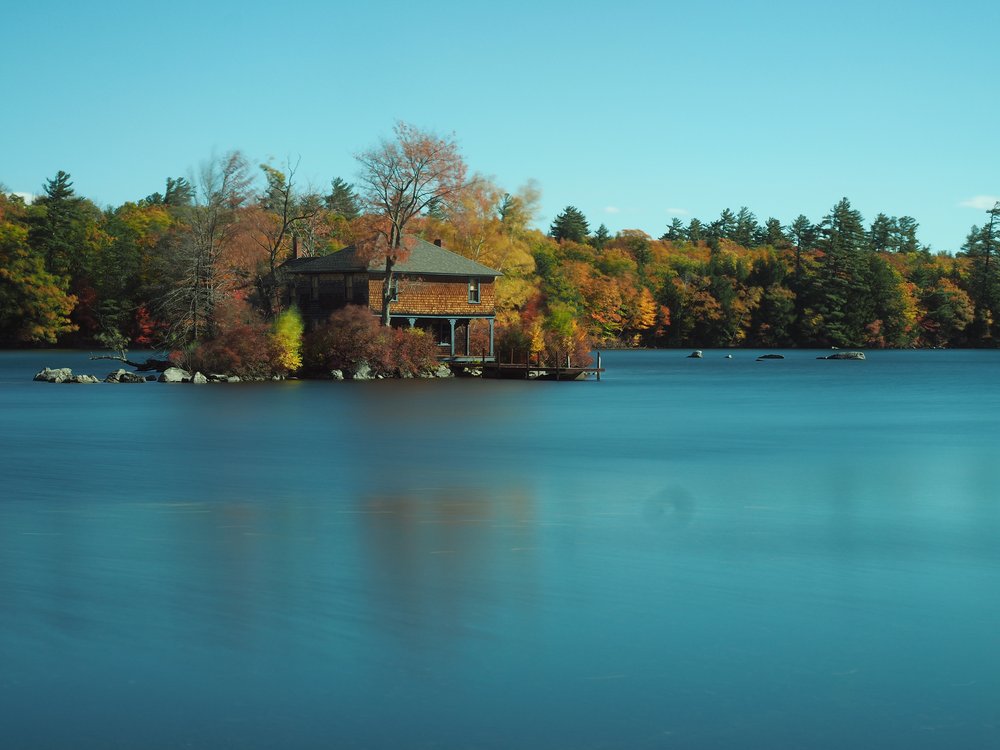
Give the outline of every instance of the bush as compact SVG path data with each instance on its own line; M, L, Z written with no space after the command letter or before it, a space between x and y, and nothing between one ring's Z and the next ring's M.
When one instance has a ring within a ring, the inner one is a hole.
M417 375L436 366L436 347L432 338L419 330L384 328L366 306L349 306L333 313L327 323L307 335L304 348L305 364L313 372L328 372L334 369L354 373L362 363L367 363L374 374L392 377Z
M276 365L278 355L269 331L268 327L245 325L230 330L196 346L185 358L188 371L236 375L244 379L265 379L280 373Z
M304 325L301 316L296 308L292 307L280 314L274 323L272 336L277 356L277 366L287 372L294 372L302 366L302 340Z

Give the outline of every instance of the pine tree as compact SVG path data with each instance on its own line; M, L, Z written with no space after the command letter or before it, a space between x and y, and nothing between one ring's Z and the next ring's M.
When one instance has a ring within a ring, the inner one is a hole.
M331 192L324 199L327 209L333 213L351 221L357 218L360 214L359 203L352 186L338 177L331 180Z
M662 240L676 242L686 238L686 231L682 223L679 218L675 217L671 221L665 233L659 238Z
M813 303L822 320L820 335L825 342L840 346L860 344L863 340L865 325L871 321L867 279L868 270L864 255L868 244L861 214L852 208L848 199L844 197L822 221L819 245L824 254L815 280L816 284L813 290Z
M604 246L610 238L610 233L606 226L602 223L598 228L591 239L590 242L592 246L599 250L603 250Z
M583 214L573 206L567 206L556 218L549 230L550 236L559 241L568 240L581 243L585 241L589 232L589 225Z
M729 237L739 245L748 248L755 246L759 227L756 217L746 206L740 208L736 216L734 227Z

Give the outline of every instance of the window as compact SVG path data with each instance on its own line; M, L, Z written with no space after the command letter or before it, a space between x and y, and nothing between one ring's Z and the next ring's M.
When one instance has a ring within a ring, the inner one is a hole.
M390 292L391 295L390 300L392 302L398 302L399 292L399 282L398 277L394 276L391 283Z
M468 282L468 302L471 303L476 304L480 303L480 282L478 278L470 278Z

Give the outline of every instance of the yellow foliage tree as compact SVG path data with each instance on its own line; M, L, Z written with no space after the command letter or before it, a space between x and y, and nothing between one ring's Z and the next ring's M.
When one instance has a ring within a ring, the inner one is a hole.
M277 354L277 360L279 367L291 373L297 370L302 366L302 338L304 331L304 325L300 314L296 308L292 307L281 313L275 320L271 335Z

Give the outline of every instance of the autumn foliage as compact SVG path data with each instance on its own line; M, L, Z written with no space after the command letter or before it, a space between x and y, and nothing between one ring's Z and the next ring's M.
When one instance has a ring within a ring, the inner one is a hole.
M334 369L354 374L364 362L371 368L372 374L393 377L415 376L432 369L437 365L436 346L432 338L419 329L401 329L382 326L367 307L352 305L333 313L326 324L307 334L304 345L304 358L307 369L316 373L328 373Z

